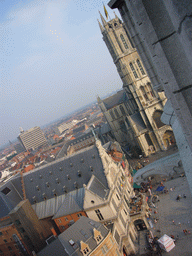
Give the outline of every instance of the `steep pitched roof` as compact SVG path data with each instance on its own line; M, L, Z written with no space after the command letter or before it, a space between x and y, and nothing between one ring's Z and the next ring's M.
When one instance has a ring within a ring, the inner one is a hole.
M81 248L80 243L82 241L86 243L89 247L91 251L95 249L97 247L97 243L93 236L94 236L94 232L93 230L94 228L100 231L104 239L110 231L103 225L86 217L82 216L81 218L65 231L61 234L58 237L58 238L69 254L70 255L80 255L82 256L82 253L80 251ZM70 245L69 240L71 240L71 239L75 242L74 246Z
M28 173L23 174L23 176L25 187L26 195L32 205L33 203L33 197L35 197L36 201L39 202L43 201L45 196L48 199L53 198L55 192L59 196L64 194L64 189L68 192L75 190L77 188L82 188L83 184L87 184L93 173L101 181L103 185L107 188L107 181L103 169L102 162L97 148L94 144L94 146L78 151L77 153L67 157L59 159L53 162L38 168ZM21 185L21 181L20 177L15 177L12 181L15 187L20 193L22 195Z
M119 91L115 94L103 100L102 100L105 105L105 106L107 109L108 110L126 101L128 101L127 95L126 94L124 90L120 90L122 91Z
M84 188L79 188L81 189L75 190L67 194L65 198L63 203L57 212L54 216L53 219L59 218L59 217L68 215L73 213L78 212L83 210L84 194Z
M93 193L98 195L99 197L103 199L106 198L107 198L109 192L109 188L108 190L101 182L98 178L93 175L92 176L87 186L87 190L88 189L93 192Z

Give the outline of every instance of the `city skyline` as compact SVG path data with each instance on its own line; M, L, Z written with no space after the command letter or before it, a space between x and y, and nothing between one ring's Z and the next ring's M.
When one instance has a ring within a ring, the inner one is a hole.
M102 1L93 2L89 1L82 2L68 1L20 1L14 0L8 3L1 2L1 23L4 29L1 38L3 45L1 75L1 102L0 106L1 116L0 127L1 125L0 145L6 144L10 140L15 139L19 133L19 127L23 127L26 130L35 126L42 126L70 113L96 100L96 95L103 96L115 90L121 89L122 85L114 64L110 55L102 39L97 21L99 17L99 10L104 14ZM108 7L107 9L110 15L113 19L114 14ZM107 7L107 1L104 1L105 6Z

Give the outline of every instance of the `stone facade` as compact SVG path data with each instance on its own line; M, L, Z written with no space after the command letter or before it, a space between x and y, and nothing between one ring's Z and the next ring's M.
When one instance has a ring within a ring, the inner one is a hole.
M173 123L172 118L174 114L177 119L174 123L174 133L177 134L177 142L187 178L192 192L192 176L191 174L192 154L192 87L191 89L192 79L192 54L191 50L192 44L191 32L192 22L191 18L192 8L192 2L187 0L182 1L174 0L167 1L163 0L152 1L146 0L147 1L138 0L134 1L122 0L111 0L108 5L112 8L118 8L131 38L142 60L148 74L156 90L160 91L164 90L167 98L171 103L169 114L172 114L167 119L169 124ZM184 148L186 153L182 153ZM171 113L171 107L173 110ZM182 143L180 139L182 137Z
M104 167L104 171L107 179L109 189L106 189L93 175L86 187L85 188L84 209L88 217L96 221L103 223L112 230L113 237L114 237L119 247L119 250L125 254L123 255L128 255L131 253L135 253L136 249L134 243L137 237L137 232L134 224L135 220L141 220L146 226L148 225L146 219L145 215L146 211L146 207L144 197L141 203L142 205L139 212L131 211L129 203L131 198L135 196L132 185L130 175L129 168L127 164L125 164L125 170L120 163L115 163L110 156L109 156L101 145L100 141L95 141Z
M117 16L113 19L107 22L105 20L101 14L102 25L99 21L99 24L103 38L113 59L123 83L123 87L126 94L126 98L117 104L112 105L108 104L110 96L106 101L106 99L102 101L99 97L98 102L100 107L112 130L113 131L117 141L125 145L131 141L131 145L128 147L139 145L144 155L147 155L155 151L167 149L170 144L168 135L166 136L165 133L172 134L172 129L171 127L160 122L160 118L163 111L163 108L167 100L163 92L159 93L153 90L153 85L145 69L136 49L133 45L125 26ZM139 123L142 124L142 129L139 129ZM111 97L111 102L115 99ZM168 137L168 141L164 138Z

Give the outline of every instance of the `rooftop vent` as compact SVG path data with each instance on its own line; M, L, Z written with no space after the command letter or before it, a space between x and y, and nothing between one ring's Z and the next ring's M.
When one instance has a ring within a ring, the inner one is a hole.
M68 173L67 178L69 180L71 180L70 175Z
M90 171L93 172L94 170L92 166L90 166Z
M60 167L59 170L62 171L64 170Z
M31 177L30 181L33 182L33 179Z
M47 198L46 194L44 193L43 192L42 196L45 201Z
M78 177L81 177L82 175L80 170L78 170Z
M65 186L63 186L63 192L65 193L69 192L67 190L67 187Z
M77 182L74 182L74 188L77 189L78 187L78 186Z
M39 178L42 179L42 175L39 175Z
M92 158L95 159L95 155L93 153Z
M49 182L46 182L46 186L49 187L50 187L50 186Z
M73 165L71 162L70 164L71 168Z
M36 187L37 191L40 191L40 189L38 185Z
M59 178L56 178L56 183L59 184L60 184L60 182Z
M36 196L33 196L32 199L33 199L33 203L37 203L37 201Z
M81 159L81 163L84 163L84 159Z
M50 171L49 174L52 175L52 171Z

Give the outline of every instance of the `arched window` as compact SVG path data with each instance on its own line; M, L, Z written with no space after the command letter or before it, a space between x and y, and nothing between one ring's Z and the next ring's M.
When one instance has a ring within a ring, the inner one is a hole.
M150 100L149 99L146 91L144 87L142 85L140 88L143 95L146 101Z
M112 110L108 113L110 113L112 119L114 120L115 119L114 112L113 114Z
M151 85L152 84L148 82L147 84L148 90L150 94L153 98L155 98L155 94Z
M156 110L153 115L153 118L158 129L159 128L160 128L165 125L165 124L161 122L161 119L160 119L163 112L163 111L160 110Z
M114 109L115 114L118 119L120 116L117 110L118 109Z
M128 46L123 35L121 33L120 37L123 44L126 50L127 48L128 50Z
M131 69L133 73L135 78L139 78L138 77L137 73L132 63L129 64Z
M121 104L120 107L120 108L122 115L126 115L126 113L124 108Z
M139 59L136 60L138 66L140 70L142 75L145 75L145 72L143 68Z

